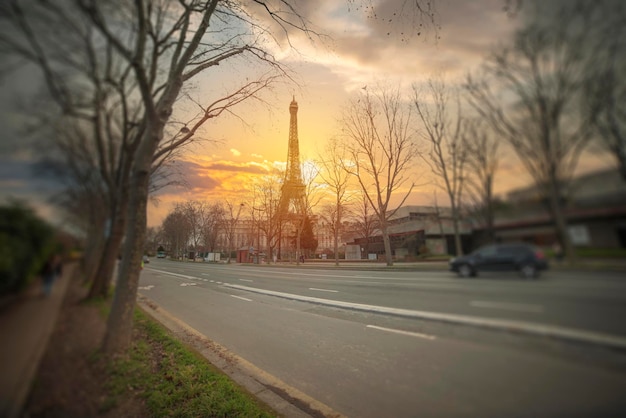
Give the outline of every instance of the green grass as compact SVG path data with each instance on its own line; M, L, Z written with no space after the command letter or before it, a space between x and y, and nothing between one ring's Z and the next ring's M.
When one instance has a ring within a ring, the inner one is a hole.
M102 407L106 409L113 407L116 403L115 399L133 391L145 399L150 415L156 417L269 417L274 416L244 390L212 366L199 354L189 349L168 334L167 331L140 311L135 311L135 326L141 338L135 338L133 346L126 357L116 360L110 367L110 380L107 385L114 398L105 401Z

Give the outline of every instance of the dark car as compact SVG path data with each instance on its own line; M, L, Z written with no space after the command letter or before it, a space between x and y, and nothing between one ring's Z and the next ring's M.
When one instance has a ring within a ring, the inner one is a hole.
M462 277L476 276L478 272L487 271L519 271L523 278L535 278L539 276L540 271L548 268L548 263L542 251L538 248L534 246L526 244L496 244L482 247L468 255L454 258L450 260L450 270L456 272Z

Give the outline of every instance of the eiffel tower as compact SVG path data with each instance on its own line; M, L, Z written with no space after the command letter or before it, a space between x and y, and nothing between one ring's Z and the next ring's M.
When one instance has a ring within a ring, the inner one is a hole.
M290 115L290 123L288 149L287 163L284 182L281 189L281 193L278 210L279 219L282 222L286 220L294 220L304 216L306 212L305 193L305 187L303 182L300 164L297 119L298 105L294 97L289 107Z

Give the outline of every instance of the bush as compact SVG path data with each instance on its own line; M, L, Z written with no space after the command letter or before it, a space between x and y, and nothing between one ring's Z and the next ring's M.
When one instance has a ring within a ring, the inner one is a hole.
M31 280L37 276L48 257L53 253L53 230L48 224L34 214L32 210L17 203L6 206L0 206L0 294L4 294L17 292L24 288Z

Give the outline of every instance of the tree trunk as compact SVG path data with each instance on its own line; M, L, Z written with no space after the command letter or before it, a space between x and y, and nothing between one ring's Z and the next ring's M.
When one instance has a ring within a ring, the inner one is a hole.
M335 229L334 236L334 246L335 262L335 266L339 266L338 246L338 233L337 229Z
M336 211L337 215L335 224L334 233L334 246L335 262L335 266L339 266L338 246L339 230L341 223L341 207L339 202L337 202L337 206Z
M108 319L107 328L103 343L103 350L106 355L113 355L124 352L129 346L131 342L134 310L136 301L143 246L145 235L147 216L147 204L150 167L151 160L147 159L147 167L137 167L131 180L130 196L128 208L128 229L125 243L123 249L124 256L120 263L116 288L110 314Z
M381 230L382 232L384 245L386 262L387 266L393 266L393 257L391 247L389 234L388 232L386 220L381 220Z
M96 273L99 261L101 258L104 246L103 227L94 227L88 236L88 245L85 252L85 256L83 260L83 265L84 281L88 283L92 281Z
M453 220L453 224L455 243L455 255L458 257L463 255L463 252L459 227L459 222L458 209L456 204L452 204L451 207Z
M487 198L485 204L485 209L486 213L485 214L487 226L487 235L488 243L495 243L494 207L491 186L487 186L487 190L486 194Z
M110 233L106 241L105 248L99 263L99 267L88 295L88 299L99 297L108 298L109 291L114 273L115 265L119 255L126 225L126 219L128 207L128 176L126 175L117 200L113 213Z
M561 246L566 261L571 265L574 261L574 251L567 229L567 222L563 213L559 196L560 196L559 190L552 184L549 200L550 206L555 224L557 238Z
M124 236L125 218L118 215L113 222L110 235L106 241L105 247L100 260L99 267L89 292L88 299L99 297L108 297L116 262L120 253L121 244Z

